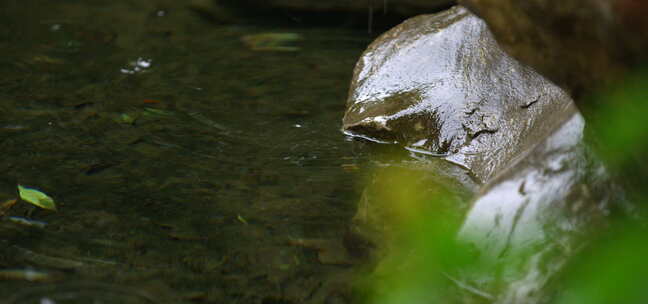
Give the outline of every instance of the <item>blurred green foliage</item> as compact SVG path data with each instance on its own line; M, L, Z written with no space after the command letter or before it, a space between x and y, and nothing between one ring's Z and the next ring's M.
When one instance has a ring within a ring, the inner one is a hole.
M626 78L612 88L604 91L598 95L591 98L591 103L600 106L587 110L592 118L588 121L590 137L598 142L600 154L607 159L609 166L613 168L622 168L634 165L638 165L634 156L638 152L648 151L648 70L643 70Z
M556 303L567 304L586 303L590 304L607 303L646 303L648 299L648 263L646 259L648 255L648 223L645 219L648 194L646 186L648 179L648 166L645 160L648 150L648 68L639 70L610 88L593 97L591 101L595 106L587 112L591 116L586 129L589 143L593 144L597 153L605 162L606 167L614 174L615 181L623 185L631 207L621 218L615 218L605 230L602 236L592 242L567 269L563 280L567 291L559 296Z
M644 224L625 221L616 223L599 239L582 253L576 261L568 268L564 281L567 291L560 295L555 303L564 304L578 304L582 303L593 304L622 303L646 303L648 299L647 279L648 275L648 264L645 259L648 255L648 245L647 241L648 233Z
M648 172L645 157L648 153L648 70L635 74L610 89L603 91L592 99L593 109L586 109L588 141L620 183L626 186L632 206L624 216L610 218L609 226L599 228L601 234L593 234L587 244L551 282L557 293L549 296L553 303L565 304L642 303L648 302L648 233L647 222L642 216L648 191L646 187ZM437 185L421 185L420 178L415 175L399 173L391 169L386 174L390 183L377 186L379 204L390 206L390 218L385 220L395 227L392 236L386 237L388 244L382 246L383 253L376 268L367 280L370 291L364 302L384 304L455 303L489 303L494 300L489 294L454 279L451 274L458 271L464 274L472 271L479 272L479 266L471 262L471 249L461 248L454 240L461 218L449 217L445 208L452 203L449 194ZM430 194L429 188L437 189ZM382 178L377 174L377 181Z
M470 252L455 242L455 236L460 224L459 218L449 210L456 210L457 203L455 196L446 189L444 185L436 183L430 184L430 179L423 176L422 172L397 167L377 168L371 190L376 192L374 203L389 209L381 219L387 227L386 235L380 236L386 242L379 245L382 257L368 280L371 290L366 300L367 303L393 304L402 303L447 303L453 297L454 289L452 282L448 277L448 272L468 265Z

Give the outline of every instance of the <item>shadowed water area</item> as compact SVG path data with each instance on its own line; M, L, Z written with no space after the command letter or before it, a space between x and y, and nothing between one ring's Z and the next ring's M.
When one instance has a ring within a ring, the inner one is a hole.
M0 222L1 303L44 303L43 299L64 303L182 303L194 301L214 303L309 303L331 298L331 277L344 276L348 266L322 263L314 250L297 246L289 241L300 238L323 240L342 238L355 211L364 154L338 131L354 63L372 38L365 30L339 26L303 27L243 22L217 25L181 4L171 1L3 1L0 7L0 148L4 157L0 165L0 201L17 198L17 184L33 187L55 198L59 212L45 211L19 201ZM269 32L297 34L300 40L291 43L300 49L292 52L254 51L241 40L244 36Z

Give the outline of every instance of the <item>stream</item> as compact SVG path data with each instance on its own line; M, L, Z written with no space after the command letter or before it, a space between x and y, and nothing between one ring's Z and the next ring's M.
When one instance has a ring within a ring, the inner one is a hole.
M247 22L216 25L180 3L172 1L2 1L0 12L0 144L4 159L0 164L0 198L2 202L17 198L17 184L35 188L51 196L57 204L58 212L39 209L20 201L0 221L0 303L319 303L331 293L326 281L347 271L348 266L320 263L316 250L294 245L294 239L334 240L342 238L355 211L366 153L338 131L353 66L362 51L373 38L364 29ZM288 51L254 50L243 39L266 33L288 33L300 38L292 44L296 49Z

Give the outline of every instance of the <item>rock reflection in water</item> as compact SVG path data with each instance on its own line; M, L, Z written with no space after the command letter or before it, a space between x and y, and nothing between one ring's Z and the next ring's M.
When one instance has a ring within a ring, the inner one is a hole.
M475 199L459 233L459 240L472 244L479 249L479 263L488 273L470 275L476 284L491 289L497 286L504 286L498 303L531 303L540 302L549 296L547 284L586 243L588 234L605 221L611 202L609 181L603 167L590 156L582 141L584 121L579 113L570 111L568 120L553 134L542 141L530 153L483 187L480 195Z

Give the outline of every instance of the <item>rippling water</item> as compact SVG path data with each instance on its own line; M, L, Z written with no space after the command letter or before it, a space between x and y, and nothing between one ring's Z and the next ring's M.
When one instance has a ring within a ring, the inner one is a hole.
M37 188L52 196L60 207L58 213L34 209L21 202L7 214L27 221L3 220L0 224L0 278L0 295L10 303L148 303L201 301L217 303L282 303L315 301L325 293L327 278L344 272L345 267L319 263L315 251L288 245L290 238L339 239L344 235L359 195L357 178L365 156L338 131L354 62L371 38L364 31L333 27L277 27L270 25L238 24L214 25L175 1L28 1L4 1L0 6L0 132L0 173L0 200L15 199L17 183ZM298 33L297 52L255 52L241 42L243 36L269 32Z

